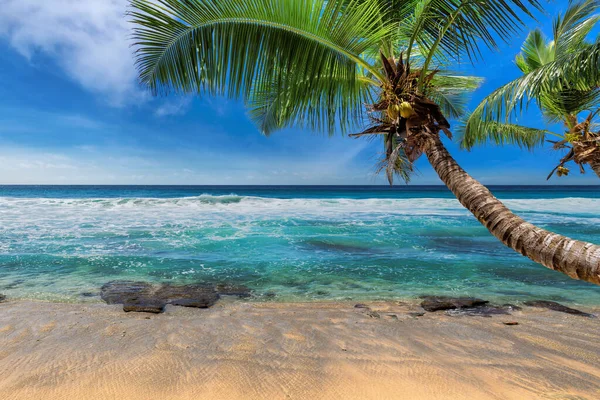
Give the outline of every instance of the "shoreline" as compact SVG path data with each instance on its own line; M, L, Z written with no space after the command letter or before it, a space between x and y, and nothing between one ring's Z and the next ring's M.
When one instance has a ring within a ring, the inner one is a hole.
M55 303L36 301L12 300L0 304L0 391L5 399L16 400L37 398L52 399L72 398L99 399L186 399L190 398L269 399L337 398L352 399L400 398L423 399L591 399L600 397L600 320L531 307L505 315L487 318L438 312L417 316L418 305L404 302L366 302L366 308L355 308L356 302L320 302L300 303L221 301L208 309L195 309L168 305L164 314L124 313L121 306L96 303ZM599 313L599 307L580 307L584 312ZM519 322L515 327L504 322Z

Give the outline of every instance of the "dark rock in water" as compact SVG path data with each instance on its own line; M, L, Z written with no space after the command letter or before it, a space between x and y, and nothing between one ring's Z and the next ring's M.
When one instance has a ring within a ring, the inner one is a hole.
M443 310L447 310L479 307L485 305L490 302L477 298L463 297L456 298L443 296L422 296L423 301L421 305L426 311L433 312Z
M175 306L178 306L194 308L208 308L214 304L214 302L213 301L202 298L200 299L180 299L174 300L169 303Z
M105 284L101 287L100 296L107 304L124 304L130 300L139 298L142 295L150 295L153 290L153 286L150 284L145 282L127 281L112 281Z
M523 304L533 307L545 308L551 310L570 314L574 315L583 316L591 318L596 318L597 316L593 314L587 313L576 309L570 308L559 303L551 301L540 300L528 301Z
M155 286L145 282L125 281L112 281L102 286L100 296L107 304L123 304L124 311L128 312L132 311L158 313L163 312L166 304L170 304L180 306L202 308L207 308L213 305L219 299L219 295L214 287L205 285L183 285L179 286L168 284Z
M89 292L84 292L80 293L80 296L85 297L94 297L98 295L97 293Z
M263 294L265 295L262 296L269 298L273 298L277 296L275 292L270 291Z
M0 302L2 302L6 300L6 295L0 294Z
M164 312L165 303L159 300L144 298L139 299L131 300L123 304L123 311L128 312L137 312L156 313L156 314Z
M219 295L215 289L211 286L201 285L184 285L180 286L170 285L162 285L155 293L155 297L162 300L168 304L187 307L207 308L215 304L215 302L219 299Z
M17 279L11 283L3 286L2 288L5 289L13 289L25 283L25 280L23 279Z
M354 244L349 244L329 241L317 240L308 240L306 244L317 249L321 250L330 251L334 251L348 253L359 253L364 254L377 253L374 249Z
M229 296L236 296L240 298L246 298L252 296L252 290L246 286L240 285L220 284L216 286L216 290L220 295Z
M368 309L370 308L366 305L361 303L354 305L354 308L361 309Z
M510 312L511 311L508 307L500 306L502 307L494 306L483 305L475 307L468 308L452 309L446 311L448 315L457 316L465 315L468 316L472 316L491 317L494 315L511 315Z

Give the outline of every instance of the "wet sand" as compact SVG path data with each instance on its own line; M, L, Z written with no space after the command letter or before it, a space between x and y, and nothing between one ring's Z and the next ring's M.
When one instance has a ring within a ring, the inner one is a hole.
M420 318L409 315L418 306L404 303L370 303L371 311L354 307L354 303L311 303L305 304L222 302L207 310L168 306L164 314L123 313L120 307L101 304L65 304L22 301L0 303L0 398L7 400L99 399L156 400L187 399L476 399L600 399L600 319L593 319L534 308L489 318L428 313ZM517 326L503 325L511 321L519 322ZM598 314L598 309L581 308Z

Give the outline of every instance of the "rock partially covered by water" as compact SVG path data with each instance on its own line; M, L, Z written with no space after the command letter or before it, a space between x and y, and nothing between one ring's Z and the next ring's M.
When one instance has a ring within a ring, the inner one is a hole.
M463 315L470 316L491 317L495 315L511 315L512 310L510 307L489 305L483 305L470 308L451 309L446 311L447 314L453 316L461 316Z
M156 313L156 314L164 312L164 309L166 304L162 301L157 299L147 298L138 298L134 299L129 299L123 303L123 311L128 312L137 312Z
M235 296L241 298L246 298L252 296L252 291L248 287L241 285L221 284L216 285L216 290L220 295L227 296Z
M123 311L159 313L163 312L166 304L171 304L177 306L203 308L207 308L213 305L219 299L219 295L214 287L206 285L173 285L169 284L157 285L153 285L145 282L127 281L111 281L102 286L100 296L108 304L123 304Z
M6 300L6 295L0 294L0 302L2 302Z
M214 287L206 285L183 285L179 286L167 284L159 287L155 294L156 298L163 300L168 304L179 306L201 308L207 308L215 304L215 302L219 299L219 295Z
M432 312L444 310L449 310L480 307L485 305L490 302L481 299L469 297L457 297L457 298L442 296L423 296L421 306L427 311Z
M150 284L145 282L129 281L126 280L122 281L111 281L103 285L100 290L100 297L108 304L124 304L127 300L131 300L143 296L150 296L153 291L153 286Z
M592 318L596 318L597 316L593 314L588 313L575 309L568 307L556 302L551 301L540 300L528 301L523 304L533 307L545 308L551 310L570 314Z
M108 304L122 304L124 312L139 312L162 313L167 302L154 296L155 288L150 284L145 282L127 281L110 281L101 287L100 297Z

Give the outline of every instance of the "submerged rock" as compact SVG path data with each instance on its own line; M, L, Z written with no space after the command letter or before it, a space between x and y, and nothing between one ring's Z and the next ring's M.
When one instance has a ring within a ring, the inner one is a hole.
M467 308L473 308L483 306L490 302L478 298L464 297L457 297L457 298L442 296L423 296L422 299L421 307L427 311L432 312L443 310L447 310Z
M22 284L26 282L25 281L24 279L18 279L9 284L4 285L2 288L7 290L16 288Z
M6 295L0 294L0 302L2 302L6 300Z
M156 298L163 300L165 303L179 306L201 308L207 308L215 304L219 297L219 295L214 287L205 285L185 285L179 286L167 284L168 285L162 285L155 293Z
M509 304L500 306L489 304L489 301L471 297L462 297L434 296L422 296L423 301L421 305L427 312L446 311L446 315L455 316L470 316L491 317L495 315L511 315L512 311L520 310L520 307Z
M470 316L491 317L494 315L511 315L510 311L512 311L509 307L488 305L484 305L476 307L446 310L446 314L454 316L459 316L463 315Z
M159 300L144 298L133 300L123 304L123 311L128 312L139 312L154 313L158 314L163 312L166 304Z
M128 281L111 281L103 285L100 290L101 299L108 304L124 304L129 301L132 301L144 295L150 296L153 289L152 285L146 282Z
M252 296L252 290L249 288L243 285L218 284L216 287L216 291L217 291L219 295L230 296L236 296L240 298L246 298Z
M334 251L348 253L353 253L368 254L377 252L374 249L356 244L351 244L321 240L310 240L305 242L306 244L319 250L330 251Z
M575 309L568 307L556 302L543 300L537 300L533 301L528 301L523 304L533 307L544 308L555 311L581 316L592 318L597 318L597 316L593 314L588 313Z
M100 296L108 304L123 304L123 310L127 312L143 312L158 313L163 312L166 305L171 304L177 306L203 308L207 308L213 305L219 299L219 295L213 286L203 285L173 285L169 284L157 285L153 285L145 282L127 281L111 281L102 286Z

